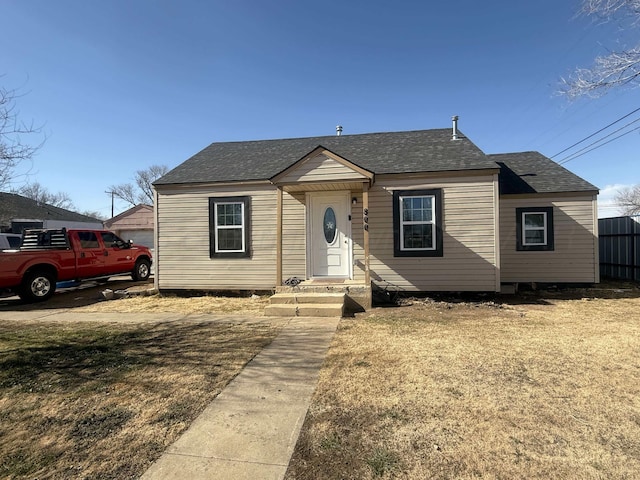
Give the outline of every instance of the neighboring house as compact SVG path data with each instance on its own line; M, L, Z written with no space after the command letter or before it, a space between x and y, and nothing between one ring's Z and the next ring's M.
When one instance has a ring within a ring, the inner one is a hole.
M16 194L0 192L0 231L20 234L27 228L79 228L102 229L102 222L95 218L43 203Z
M405 291L501 291L501 283L593 283L598 281L596 187L536 152L487 156L458 130L454 118L454 128L430 130L212 144L156 181L156 280L159 290L271 290L295 276L309 284L359 286L369 290L368 298L357 300L366 307L370 299L370 285Z
M104 222L104 227L109 230L113 231L124 240L131 240L135 243L150 248L154 248L154 210L152 206L146 205L137 205Z

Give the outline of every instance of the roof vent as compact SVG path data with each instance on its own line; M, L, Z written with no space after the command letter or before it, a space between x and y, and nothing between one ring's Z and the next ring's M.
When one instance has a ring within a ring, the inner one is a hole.
M458 118L460 118L456 115L452 117L452 140L457 140L459 139L458 134Z
M341 136L343 129L344 128L340 125L336 126L336 134L337 136Z

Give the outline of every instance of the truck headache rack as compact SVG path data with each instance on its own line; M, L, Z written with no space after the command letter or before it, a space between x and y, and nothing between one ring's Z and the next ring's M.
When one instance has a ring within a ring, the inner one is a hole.
M66 228L60 229L33 229L25 230L23 236L22 244L20 248L22 250L51 249L69 249L70 245L68 239Z

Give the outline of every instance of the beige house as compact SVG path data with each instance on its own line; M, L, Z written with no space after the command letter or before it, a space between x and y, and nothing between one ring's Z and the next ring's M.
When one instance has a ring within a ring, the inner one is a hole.
M160 290L273 290L292 283L342 289L364 308L370 304L372 286L405 292L428 291L500 291L504 283L598 283L596 188L537 152L487 156L455 127L445 129L212 144L156 181L156 284Z

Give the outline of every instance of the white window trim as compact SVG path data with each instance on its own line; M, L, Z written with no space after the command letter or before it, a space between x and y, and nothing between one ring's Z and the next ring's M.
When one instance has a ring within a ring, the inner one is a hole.
M215 253L246 253L245 236L245 206L244 202L214 202L214 224L215 246ZM240 226L236 225L218 225L218 207L221 205L237 205L237 204L241 205L241 220L242 222ZM241 231L242 248L238 250L219 249L219 245L220 243L218 234L219 230L224 230L227 229L240 229Z
M401 251L435 251L437 247L436 240L436 226L437 222L436 215L436 195L405 195L398 197L399 201L399 212L400 244L399 246ZM432 221L403 221L403 200L406 198L432 198L431 210L432 216ZM431 247L423 248L408 248L404 247L404 225L432 225L432 243Z
M522 246L544 246L548 245L548 223L547 212L541 211L533 211L529 212L522 212ZM543 227L526 227L526 215L539 215L542 214L543 216ZM527 242L526 231L540 231L541 229L544 233L544 242Z

